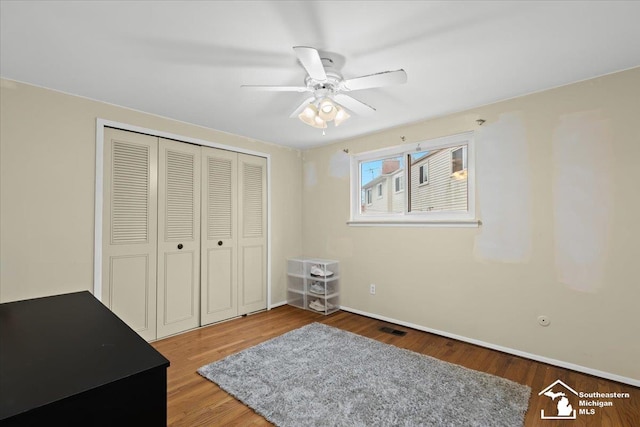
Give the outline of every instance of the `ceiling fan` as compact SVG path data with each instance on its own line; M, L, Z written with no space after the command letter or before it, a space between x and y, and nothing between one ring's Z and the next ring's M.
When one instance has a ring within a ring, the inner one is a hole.
M304 86L288 86L242 85L243 88L267 91L311 93L291 114L290 118L297 117L306 124L318 128L326 128L329 121L333 121L336 127L351 116L347 111L360 115L366 115L376 112L375 108L346 94L347 92L406 83L407 79L406 73L403 69L382 72L350 79L344 79L340 73L334 66L334 61L328 57L322 57L316 48L303 46L292 47L300 63L307 72L307 76L304 81Z

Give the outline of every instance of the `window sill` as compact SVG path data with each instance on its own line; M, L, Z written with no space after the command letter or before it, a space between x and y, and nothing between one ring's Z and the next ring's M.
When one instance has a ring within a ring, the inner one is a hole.
M481 225L481 220L352 220L347 222L347 226L366 227L443 227L476 228Z

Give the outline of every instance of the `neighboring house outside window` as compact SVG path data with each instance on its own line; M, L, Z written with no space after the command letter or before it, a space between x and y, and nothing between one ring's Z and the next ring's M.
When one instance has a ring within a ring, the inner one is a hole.
M402 212L402 204L394 209L393 196L389 198L389 191L381 191L378 193L378 188L385 189L393 188L393 181L392 177L402 171L401 167L402 163L401 158L392 158L382 159L367 166L365 172L369 172L373 171L374 178L361 187L364 192L372 192L376 187L376 194L381 195L366 205L366 212L386 213L393 212Z
M434 150L413 162L410 169L415 172L411 178L412 184L410 194L409 212L452 211L467 211L467 179L460 180L451 174L450 165L453 152L460 151L462 147Z
M449 220L454 222L457 220L471 224L475 223L474 188L475 188L474 165L468 153L473 149L473 139L470 133L419 143L417 152L414 144L407 144L378 152L364 153L355 156L352 160L352 194L362 193L365 203L357 202L358 210L352 213L352 222L365 221L417 222ZM374 186L378 196L375 201L370 199ZM353 193L357 189L358 193Z

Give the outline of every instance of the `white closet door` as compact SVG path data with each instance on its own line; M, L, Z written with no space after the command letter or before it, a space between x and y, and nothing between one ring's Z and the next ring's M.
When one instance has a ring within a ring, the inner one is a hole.
M238 240L238 314L244 314L263 309L267 307L266 292L266 269L267 255L266 238L267 234L266 165L266 158L242 154L238 154L238 185L240 190L238 200L238 221L239 227Z
M157 286L158 290L157 333L158 338L184 331L199 326L200 290L200 147L161 138L159 142L158 169L158 261Z
M104 137L103 238L103 253L102 302L146 340L156 339L156 269L157 217L156 178L157 138L144 135L106 128Z
M202 189L201 198L202 202L201 259L201 324L204 325L238 316L237 302L237 153L213 148L202 147Z

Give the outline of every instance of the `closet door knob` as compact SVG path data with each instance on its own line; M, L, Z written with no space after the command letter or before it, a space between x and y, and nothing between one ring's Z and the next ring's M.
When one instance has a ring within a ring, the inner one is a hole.
M179 249L182 249L183 248L183 244L181 243L177 245L178 250Z
M223 245L223 241L221 240L219 241L218 242L218 246L222 246Z

